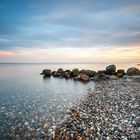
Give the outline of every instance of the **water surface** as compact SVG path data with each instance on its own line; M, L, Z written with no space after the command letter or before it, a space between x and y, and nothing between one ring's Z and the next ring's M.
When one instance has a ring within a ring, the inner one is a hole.
M48 78L43 78L40 74L43 68L48 68L54 70L56 70L61 67L64 69L71 69L75 68L84 69L99 70L104 69L109 64L105 63L92 63L88 64L0 64L0 139L5 140L14 138L10 135L21 135L22 132L23 138L34 137L34 136L29 136L32 130L36 129L35 137L39 137L39 135L43 132L44 124L47 122L50 126L54 125L58 122L62 122L65 116L67 110L73 105L81 98L86 95L89 89L94 90L94 82L83 83L78 81L73 81L72 79L66 80L67 79L53 78L54 77ZM126 71L128 67L134 66L140 68L136 63L117 63L116 65L118 69L123 67Z

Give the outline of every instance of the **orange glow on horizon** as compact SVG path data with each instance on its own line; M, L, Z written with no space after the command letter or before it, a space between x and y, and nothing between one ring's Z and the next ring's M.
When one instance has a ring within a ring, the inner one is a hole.
M0 56L9 55L13 54L13 52L7 51L0 51Z
M31 62L75 62L140 62L140 49L139 45L137 45L132 46L124 46L120 47L116 46L106 46L88 47L88 46L85 48L71 48L73 47L66 48L62 47L60 48L50 47L49 49L47 48L38 48L40 47L32 48L27 48L19 49L12 51L0 51L0 55L3 60L8 61L12 61L17 62L15 61L26 62L24 61Z

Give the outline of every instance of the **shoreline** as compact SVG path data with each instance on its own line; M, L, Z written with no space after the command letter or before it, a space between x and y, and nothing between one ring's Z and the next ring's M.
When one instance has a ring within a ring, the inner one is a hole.
M96 82L95 89L95 91L90 93L77 105L70 109L68 113L65 121L55 129L55 133L50 131L50 132L52 139L59 140L91 140L93 139L98 140L107 139L105 140L121 139L125 140L134 139L140 139L140 109L139 111L140 105L140 76L132 76L134 77L129 77L117 80L112 80L102 81Z

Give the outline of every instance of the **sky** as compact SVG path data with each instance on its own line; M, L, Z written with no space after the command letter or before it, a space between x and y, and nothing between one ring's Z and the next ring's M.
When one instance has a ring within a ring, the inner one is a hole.
M140 0L0 0L0 62L85 62L140 62Z

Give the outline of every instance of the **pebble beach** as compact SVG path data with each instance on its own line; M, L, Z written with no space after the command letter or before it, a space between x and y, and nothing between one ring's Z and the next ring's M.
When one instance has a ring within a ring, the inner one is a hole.
M55 128L55 132L54 133L53 128L49 129L50 136L45 139L60 140L136 140L140 139L140 76L135 76L131 77L129 76L118 80L112 80L102 81L96 82L95 87L95 91L93 92L91 91L88 95L69 110L63 123L59 125Z

